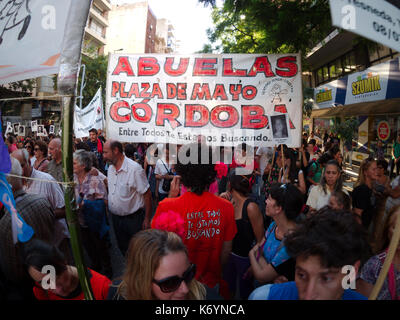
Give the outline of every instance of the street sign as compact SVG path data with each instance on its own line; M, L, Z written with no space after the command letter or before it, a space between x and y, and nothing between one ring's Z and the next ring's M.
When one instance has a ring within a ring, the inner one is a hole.
M387 1L365 0L361 1L355 0L330 0L330 4L332 23L335 26L360 35L371 40L384 45L400 52L400 9Z

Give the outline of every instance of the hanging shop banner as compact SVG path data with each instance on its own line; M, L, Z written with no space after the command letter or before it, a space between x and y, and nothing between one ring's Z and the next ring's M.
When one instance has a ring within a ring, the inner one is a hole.
M320 109L324 108L328 108L333 107L331 106L335 104L337 89L338 89L338 80L336 80L329 83L314 89L314 100Z
M301 142L302 116L302 91L300 54L263 55L255 54L197 55L172 55L150 54L138 55L110 54L108 68L106 102L106 124L108 137L124 142L147 142L184 144L196 141L200 136L213 146L235 146L241 143L257 146L273 146L283 140L291 147L299 147ZM288 114L284 119L273 117ZM274 124L280 129L274 133ZM281 130L281 123L285 128Z
M346 96L345 103L347 105L362 102L376 101L381 100L385 100L387 92L389 79L390 62L386 62L369 68L361 72L358 72L348 75Z
M77 106L75 106L74 119L74 131L76 138L89 137L89 130L93 128L98 129L103 129L104 116L102 99L101 92L101 88L99 88L97 92L91 101L86 107L81 109Z
M330 4L332 23L335 26L357 34L400 52L400 9L387 1L382 0L378 1L374 0L329 0Z
M67 18L71 3L71 0L29 0L9 1L5 0L0 2L0 84L3 84L46 75L58 73L59 67L61 50Z

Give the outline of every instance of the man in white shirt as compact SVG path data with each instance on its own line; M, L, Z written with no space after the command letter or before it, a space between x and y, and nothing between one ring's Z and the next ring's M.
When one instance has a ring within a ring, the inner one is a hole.
M48 200L54 212L56 219L55 229L54 232L55 236L53 244L61 250L65 255L68 261L72 261L72 256L69 241L70 236L67 224L65 218L65 209L64 194L59 184L52 182L33 180L28 179L24 188L26 193L40 195ZM30 178L52 181L56 181L50 174L34 169L29 160L29 154L26 149L20 149L13 152L11 156L15 158L20 162L23 172L23 176Z
M150 227L150 223L152 204L151 192L145 172L139 164L124 156L122 144L114 140L109 140L104 144L103 153L103 157L110 165L107 173L108 185L108 208L110 212L119 248L124 256L128 248L131 237L139 231Z

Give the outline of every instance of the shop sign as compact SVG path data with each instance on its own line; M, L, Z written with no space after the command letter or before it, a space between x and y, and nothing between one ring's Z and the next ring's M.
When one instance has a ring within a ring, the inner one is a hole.
M383 141L385 141L389 139L390 135L391 132L389 123L386 121L382 121L378 123L377 130L377 134L379 139Z

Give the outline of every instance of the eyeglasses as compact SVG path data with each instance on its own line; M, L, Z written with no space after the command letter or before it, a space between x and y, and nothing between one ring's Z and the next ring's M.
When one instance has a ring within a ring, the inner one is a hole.
M39 151L41 149L39 148L34 148L34 151Z
M159 280L153 279L153 282L159 286L162 292L166 293L170 293L176 291L180 286L183 280L187 284L189 284L193 279L196 273L196 266L195 264L191 264L187 270L184 273L182 277L177 276L177 275L169 277Z

